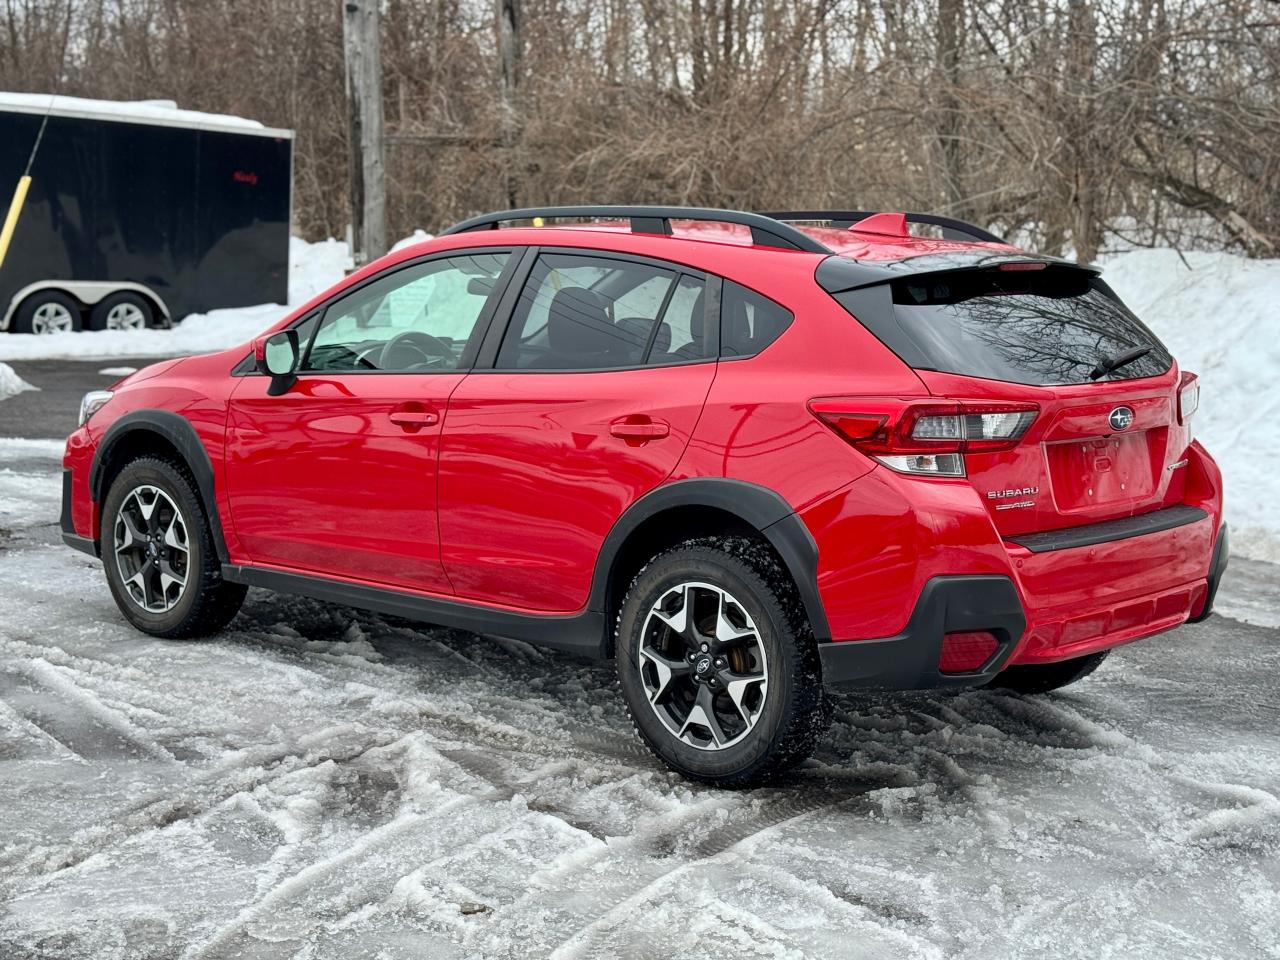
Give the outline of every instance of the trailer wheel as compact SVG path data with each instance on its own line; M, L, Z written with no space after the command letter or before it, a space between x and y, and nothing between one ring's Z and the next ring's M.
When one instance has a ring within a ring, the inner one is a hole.
M24 301L18 309L14 318L13 331L19 333L47 334L80 331L82 326L81 307L71 296L56 290L44 290L33 294Z
M139 330L151 327L155 321L152 307L145 297L133 292L120 292L106 297L92 308L88 322L88 328L95 331L108 330Z

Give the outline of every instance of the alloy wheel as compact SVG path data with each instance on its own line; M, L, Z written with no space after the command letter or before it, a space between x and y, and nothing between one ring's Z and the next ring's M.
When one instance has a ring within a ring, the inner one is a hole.
M38 306L32 316L31 328L34 334L48 334L73 331L74 322L70 311L62 303L50 302Z
M721 750L738 743L753 729L764 709L768 683L768 663L760 632L742 604L724 589L705 582L684 582L665 591L652 606L644 622L638 652L639 674L650 706L667 730L681 742L702 750Z
M146 612L156 614L169 612L181 600L186 588L189 568L189 544L186 522L173 500L155 485L139 485L125 497L117 513L114 526L114 552L118 570L126 591L135 604Z
M106 328L110 330L137 330L146 328L146 319L142 310L133 303L119 303L108 312L106 320Z

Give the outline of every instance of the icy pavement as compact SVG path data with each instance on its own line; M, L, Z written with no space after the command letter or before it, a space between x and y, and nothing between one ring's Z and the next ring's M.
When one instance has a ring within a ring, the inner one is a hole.
M1280 632L1274 628L1280 570L1254 563L1225 585L1224 609L1272 613L1271 627L1220 618L1127 648L1071 692L1035 699L996 693L840 698L834 726L815 760L780 787L731 793L696 787L667 774L631 734L607 665L594 665L513 643L424 628L324 604L254 592L231 630L213 641L178 643L148 640L120 621L95 563L57 543L57 443L0 440L0 958L625 957L1112 958L1280 958Z

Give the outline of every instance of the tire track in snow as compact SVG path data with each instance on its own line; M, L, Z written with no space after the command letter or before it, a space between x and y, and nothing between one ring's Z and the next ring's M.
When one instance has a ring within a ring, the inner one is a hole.
M639 889L615 901L575 930L550 952L551 960L571 960L578 957L598 955L606 948L612 921L636 910L677 877L726 861L731 852L817 811L850 802L848 795L821 798L799 797L783 793L777 796L777 801L746 822L731 823L713 830L692 845L694 858L670 865L668 861L659 862L658 869L650 874ZM593 873L593 881L598 881L598 875ZM634 869L629 865L628 872L634 874Z
M65 842L28 849L17 848L0 855L0 867L7 868L11 880L19 877L48 879L52 875L80 866L94 856L153 831L162 830L181 820L193 820L239 793L246 793L275 779L330 762L348 763L385 742L357 743L344 750L334 748L332 741L335 730L322 730L297 743L251 748L230 756L213 769L185 783L175 791L167 789L145 796L102 822L77 831ZM350 733L345 727L336 732Z
M139 753L170 763L178 762L173 754L120 712L106 705L92 692L78 685L59 669L43 659L35 659L15 664L15 668L48 690L54 697L71 706L86 717L113 732L125 743L134 746Z

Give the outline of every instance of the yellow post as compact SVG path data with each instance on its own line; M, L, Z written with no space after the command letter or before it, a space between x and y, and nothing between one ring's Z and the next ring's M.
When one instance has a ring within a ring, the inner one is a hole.
M0 266L2 266L18 222L19 216L32 180L31 176L22 176L19 181L2 228L0 228Z

